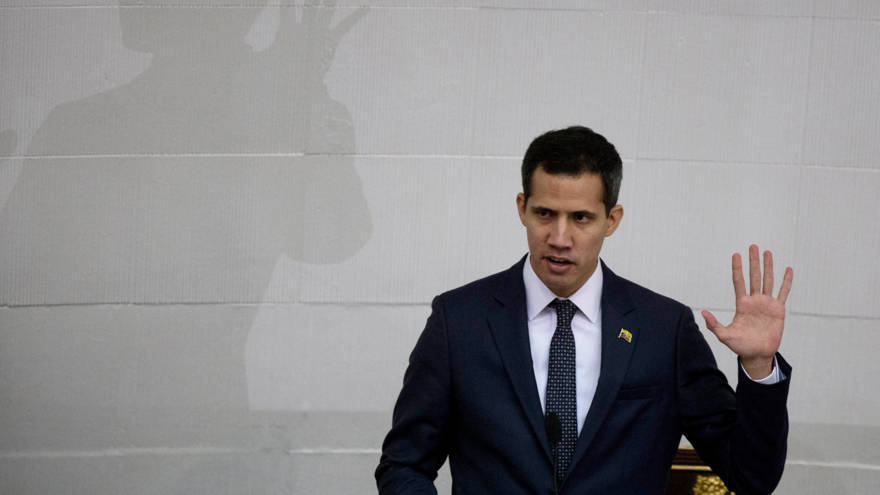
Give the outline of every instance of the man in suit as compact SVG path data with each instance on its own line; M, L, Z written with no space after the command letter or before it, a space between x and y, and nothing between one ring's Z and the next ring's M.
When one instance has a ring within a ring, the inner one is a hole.
M791 369L777 353L793 271L787 269L777 297L773 296L772 254L765 252L762 276L757 245L749 248L749 292L738 253L731 259L737 311L730 326L721 325L710 312L702 312L709 329L739 357L740 367L737 390L732 391L686 306L618 277L598 259L604 239L614 233L624 214L617 200L623 170L618 152L604 137L582 126L548 132L532 141L522 163L523 192L516 197L518 213L527 233L529 254L507 270L436 297L424 331L412 353L375 477L381 494L437 493L432 483L440 466L449 458L454 494L545 494L549 493L646 495L663 494L672 458L684 433L702 457L737 494L770 493L778 483L784 465L788 425L785 405Z

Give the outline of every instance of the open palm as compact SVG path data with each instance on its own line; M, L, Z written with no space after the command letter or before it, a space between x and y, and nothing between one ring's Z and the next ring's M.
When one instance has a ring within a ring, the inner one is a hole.
M763 252L763 276L759 260L759 248L752 244L749 249L749 269L750 289L747 294L742 268L742 261L739 253L732 256L732 276L736 302L736 311L732 322L726 326L719 323L711 312L704 310L702 314L710 331L723 343L739 356L743 366L752 378L761 378L770 373L774 356L780 345L784 327L785 311L785 304L792 285L793 271L791 267L786 268L782 284L776 297L773 296L774 281L772 252L768 251Z

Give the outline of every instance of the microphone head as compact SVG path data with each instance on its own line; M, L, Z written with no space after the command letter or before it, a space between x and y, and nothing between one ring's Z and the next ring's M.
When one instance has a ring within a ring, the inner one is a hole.
M551 411L546 414L545 419L545 428L548 439L553 446L554 446L560 442L562 434L562 426L557 414Z

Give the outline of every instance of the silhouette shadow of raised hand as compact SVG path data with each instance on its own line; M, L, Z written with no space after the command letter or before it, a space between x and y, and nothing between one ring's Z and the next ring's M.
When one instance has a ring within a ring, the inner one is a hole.
M278 255L313 263L337 262L354 254L367 240L372 226L359 179L353 167L354 130L348 109L328 94L323 79L340 39L365 13L359 9L334 26L331 22L335 10L328 7L285 7L275 46L256 54L242 40L258 14L259 8L137 8L124 1L119 13L124 43L130 48L154 54L148 69L125 86L56 107L32 139L26 164L0 222L0 230L18 226L4 241L16 244L28 255L14 263L22 276L45 288L58 278L79 290L39 294L40 299L62 303L81 296L85 301L122 302L184 298L215 301L243 273L251 285L238 300L261 295ZM131 281L147 278L162 280L154 293L142 279L138 293L130 293ZM47 243L28 238L38 232L53 232ZM113 266L115 258L137 260L136 266ZM34 264L51 270L34 270Z
M274 46L256 54L243 41L260 8L200 8L155 6L124 0L119 9L123 41L128 48L153 54L148 68L124 86L55 107L32 139L18 180L0 217L0 279L4 280L3 303L16 305L89 304L120 303L157 303L161 306L126 306L114 311L91 311L84 317L88 324L72 323L62 332L45 331L53 348L72 346L99 335L66 377L38 384L9 417L39 423L46 406L39 401L63 389L74 419L89 416L109 428L128 423L132 414L145 425L152 424L152 410L192 417L194 411L244 410L248 405L242 350L257 309L249 305L218 309L212 313L193 310L179 303L260 302L280 256L308 263L336 263L353 255L369 240L371 221L361 183L354 168L355 134L350 112L328 94L323 80L340 40L365 13L358 9L333 25L333 5L282 8L283 18ZM39 347L22 348L21 362L39 362ZM120 403L106 409L108 394ZM133 364L120 373L119 361ZM141 391L117 396L117 390Z

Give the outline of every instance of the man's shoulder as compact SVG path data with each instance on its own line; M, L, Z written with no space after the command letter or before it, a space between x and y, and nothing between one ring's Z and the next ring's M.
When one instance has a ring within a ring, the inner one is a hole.
M611 288L616 293L623 293L641 309L652 309L665 312L672 311L678 312L687 310L690 311L689 307L675 299L657 292L637 283L622 277L616 274L603 265L605 281L605 286L603 289L603 297L608 296L606 289Z
M507 269L473 281L440 294L436 298L450 304L469 306L474 303L483 304L487 297L513 298L520 294L524 301L524 289L522 276L523 259Z
M490 294L507 289L511 289L510 285L517 283L522 284L522 262L520 261L509 268L493 274L473 281L466 284L447 291L437 296L446 299L454 299L469 298L481 294ZM516 277L517 273L519 273L520 277Z

